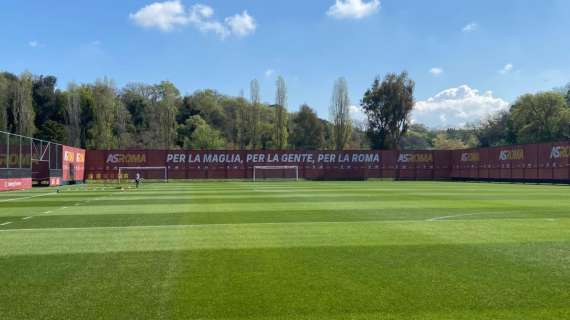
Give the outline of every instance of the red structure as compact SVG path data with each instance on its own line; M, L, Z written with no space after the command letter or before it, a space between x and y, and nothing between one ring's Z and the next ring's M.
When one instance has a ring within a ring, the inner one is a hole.
M67 146L63 146L63 158L62 173L63 183L68 184L83 182L85 179L85 167L86 151L82 149Z
M570 182L570 144L566 142L556 143L511 146L451 151L257 151L167 151L137 150L87 151L86 178L97 180L113 180L118 178L119 168L140 167L166 168L168 179L251 179L255 166L297 166L300 178L325 180L350 179L386 178L404 180L451 180L561 182L566 183ZM147 179L159 179L165 170L149 170L140 173Z

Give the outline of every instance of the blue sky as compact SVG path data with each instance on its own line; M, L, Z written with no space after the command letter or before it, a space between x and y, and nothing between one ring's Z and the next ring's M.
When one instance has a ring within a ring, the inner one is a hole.
M476 121L491 112L505 108L521 94L559 87L570 81L570 0L430 0L346 0L274 1L260 0L146 1L136 0L58 1L4 0L0 6L0 69L16 73L28 70L36 74L51 74L58 77L60 87L66 87L68 82L90 82L108 75L119 87L129 82L155 83L164 80L173 81L184 94L205 88L213 88L225 94L236 95L243 89L247 96L250 80L256 78L260 81L263 101L273 102L275 75L283 75L289 87L289 108L294 111L304 102L318 110L320 116L326 118L333 84L336 78L343 76L348 80L352 103L358 105L363 93L377 75L407 70L415 81L418 107L413 120L435 127L455 126Z

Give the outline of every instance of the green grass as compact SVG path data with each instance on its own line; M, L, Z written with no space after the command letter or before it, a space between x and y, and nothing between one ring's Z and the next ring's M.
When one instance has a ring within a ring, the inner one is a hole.
M450 319L570 319L570 186L371 181L367 182L230 182L147 184L140 190L96 189L92 186L65 187L56 195L54 188L0 194L0 224L11 223L0 226L0 319Z

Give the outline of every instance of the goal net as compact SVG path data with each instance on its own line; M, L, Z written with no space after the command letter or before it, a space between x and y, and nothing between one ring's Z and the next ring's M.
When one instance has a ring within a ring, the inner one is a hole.
M136 178L137 173L141 175L139 176L144 180L152 182L168 182L168 176L167 167L120 167L118 170L118 182L121 183L132 181Z
M299 181L299 173L298 166L255 166L253 169L253 181L266 180L284 180L286 179Z

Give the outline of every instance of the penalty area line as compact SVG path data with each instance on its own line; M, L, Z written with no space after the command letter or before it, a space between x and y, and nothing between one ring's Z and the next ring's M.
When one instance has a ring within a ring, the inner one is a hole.
M476 213L461 214L457 215L453 215L437 217L431 218L424 221L428 221L431 222L438 221L442 221L449 220L453 218L467 217L469 216L482 215L495 214L514 213L512 212L474 212Z
M9 199L0 200L0 202L8 202L20 200L33 199L31 198L43 197L57 194L54 191L53 193L49 193L45 194L30 196L26 197L22 197Z

